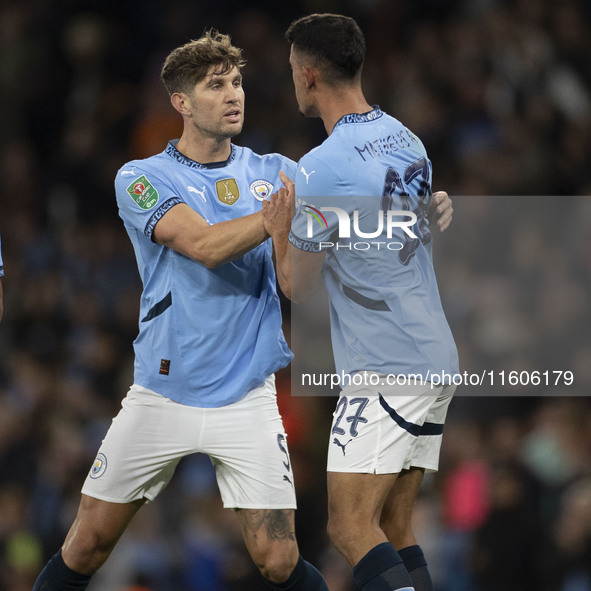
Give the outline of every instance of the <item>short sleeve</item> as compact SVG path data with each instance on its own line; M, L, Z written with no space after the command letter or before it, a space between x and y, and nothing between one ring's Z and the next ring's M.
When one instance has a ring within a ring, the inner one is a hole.
M171 207L184 201L172 185L164 179L162 173L155 172L148 170L143 170L138 166L127 165L118 171L115 181L115 191L120 215L126 225L134 228L143 233L151 240L155 225Z
M296 213L292 223L289 239L291 244L301 250L315 252L325 250L334 240L333 236L338 235L339 224L350 223L346 203L346 189L333 169L317 158L305 157L298 163L295 179L296 207Z

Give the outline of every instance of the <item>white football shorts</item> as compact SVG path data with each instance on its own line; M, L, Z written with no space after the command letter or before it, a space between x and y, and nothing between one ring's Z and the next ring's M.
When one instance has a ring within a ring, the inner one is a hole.
M237 403L217 408L197 408L181 404L134 384L123 401L121 411L114 419L103 441L81 492L94 498L117 503L124 503L143 498L153 500L169 482L180 459L188 454L201 453L209 455L216 472L216 476L224 507L250 509L296 509L296 503L291 466L283 423L277 407L274 375L270 376L263 385L253 390Z
M334 413L330 436L327 468L328 472L392 474L414 467L423 468L427 471L437 471L444 424L449 404L455 390L454 385L433 387L429 384L423 385L376 385L346 386L341 393Z

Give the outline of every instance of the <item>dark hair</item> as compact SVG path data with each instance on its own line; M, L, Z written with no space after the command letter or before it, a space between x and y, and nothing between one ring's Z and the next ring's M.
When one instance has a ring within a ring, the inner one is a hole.
M353 80L361 71L365 55L365 42L363 33L354 19L342 15L330 14L313 14L294 21L287 30L285 36L287 40L297 51L305 54L314 60L314 65L321 70L327 81L340 82Z
M228 73L235 67L241 68L245 66L245 61L242 57L242 50L232 45L230 37L213 30L208 31L200 38L189 42L173 50L166 59L161 72L161 79L170 96L176 92L189 92L200 81L204 79L212 66L219 66L217 73L221 75Z

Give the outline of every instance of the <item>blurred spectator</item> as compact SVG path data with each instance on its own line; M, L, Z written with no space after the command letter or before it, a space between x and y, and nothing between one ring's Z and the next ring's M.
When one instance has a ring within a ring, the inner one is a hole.
M509 463L502 463L492 468L489 488L490 510L484 522L476 529L471 550L471 564L476 590L483 591L502 589L509 591L521 591L525 589L547 589L548 576L545 571L552 565L551 554L547 550L548 542L544 537L535 508L527 494L520 467Z
M1 252L1 241L0 244L0 321L2 320L3 312L3 298L2 283L1 279L4 275L4 269Z
M552 533L558 553L558 568L560 576L560 591L567 591L571 589L591 589L591 479L587 477L576 481L566 489L561 500L561 509Z

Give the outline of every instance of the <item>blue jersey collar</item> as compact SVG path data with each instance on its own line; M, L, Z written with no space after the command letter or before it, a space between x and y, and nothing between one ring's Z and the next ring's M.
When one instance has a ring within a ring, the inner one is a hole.
M231 153L228 159L224 161L203 164L195 161L182 154L176 147L178 143L179 139L170 140L165 150L165 153L181 163L192 168L201 169L210 169L223 167L231 163L236 157L236 147L231 143Z
M366 113L358 114L360 113L353 113L345 115L339 119L333 127L333 131L339 126L343 124L354 123L360 123L369 122L379 118L384 114L381 109L378 105L374 105L372 110Z

